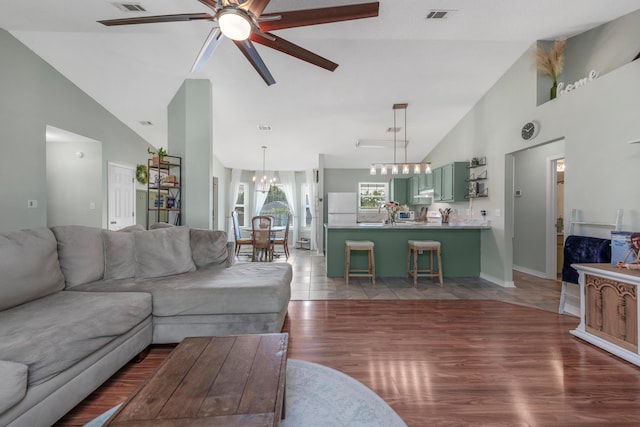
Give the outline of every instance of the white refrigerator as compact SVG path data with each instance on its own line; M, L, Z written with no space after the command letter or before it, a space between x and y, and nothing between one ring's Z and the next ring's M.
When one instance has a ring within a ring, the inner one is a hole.
M355 225L357 221L357 194L349 192L330 192L328 195L327 207L328 213L328 224L333 225Z

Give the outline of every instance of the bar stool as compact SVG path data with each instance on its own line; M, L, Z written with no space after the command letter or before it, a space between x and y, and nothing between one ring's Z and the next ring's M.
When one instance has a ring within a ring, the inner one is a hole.
M363 241L345 240L345 275L346 283L348 286L350 277L370 277L374 286L375 284L375 270L374 247L374 242L370 241ZM368 264L367 269L357 269L351 270L351 251L367 251L367 262Z
M413 276L414 281L414 285L417 285L417 277L438 277L440 285L443 285L441 254L441 245L439 241L421 240L408 240L408 246L407 265L406 269L407 273L406 277ZM418 255L420 251L429 251L429 269L418 270ZM437 258L437 272L434 268L434 261L433 257L435 251ZM411 258L413 258L413 266L411 266Z

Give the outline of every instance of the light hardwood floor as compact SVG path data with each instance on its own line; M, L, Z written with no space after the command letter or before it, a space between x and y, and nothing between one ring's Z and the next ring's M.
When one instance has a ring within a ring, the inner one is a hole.
M339 370L361 381L388 402L410 426L640 426L640 369L570 335L569 331L578 325L577 317L557 314L560 283L514 273L516 288L505 289L480 279L446 279L443 288L435 282L423 281L414 289L410 281L377 279L375 288L367 281L352 281L347 288L344 279L324 278L323 258L302 250L293 250L289 261L294 269L293 296L284 328L290 335L289 357L323 364ZM172 346L154 346L144 362L129 364L56 425L62 426L80 426L127 397L135 388L171 351Z

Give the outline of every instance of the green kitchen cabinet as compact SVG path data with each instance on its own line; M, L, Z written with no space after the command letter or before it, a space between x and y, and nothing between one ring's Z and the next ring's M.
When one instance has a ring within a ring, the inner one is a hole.
M390 199L404 205L407 204L407 178L394 178L390 180L389 187L389 191Z
M410 178L411 184L410 189L411 187L411 194L412 204L420 204L419 194L420 190L420 179L421 175L415 175Z
M420 182L421 182L419 191L424 191L433 190L434 188L434 174L432 173L427 173L419 175L421 179Z
M467 162L454 162L433 170L434 201L439 202L457 202L465 200L467 185L467 181L469 174Z

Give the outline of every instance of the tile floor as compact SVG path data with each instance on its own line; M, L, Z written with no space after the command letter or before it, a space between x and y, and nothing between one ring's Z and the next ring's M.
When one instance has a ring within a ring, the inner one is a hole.
M416 288L411 279L397 278L376 278L375 288L368 279L351 278L348 286L343 277L331 278L325 276L324 256L313 251L291 248L288 261L283 255L275 258L274 262L289 262L293 267L292 300L372 299L391 300L414 299L493 299L537 308L557 313L561 286L559 281L542 279L515 271L514 278L515 288L505 288L479 278L445 278L442 288L437 281L421 278ZM250 257L241 253L237 262L250 262Z

